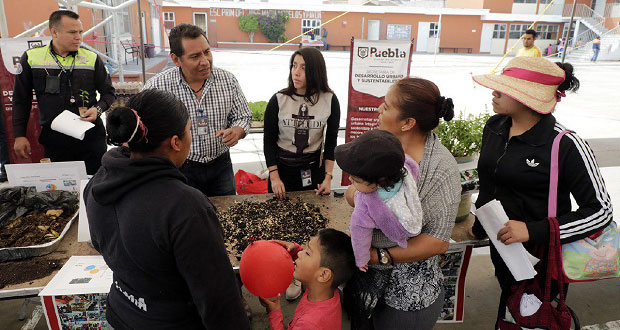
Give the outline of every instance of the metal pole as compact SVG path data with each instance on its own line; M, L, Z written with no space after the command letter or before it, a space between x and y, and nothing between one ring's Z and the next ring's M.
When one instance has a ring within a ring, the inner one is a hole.
M4 6L4 0L0 0L0 37L5 38L9 38L8 28L5 11Z
M562 54L561 64L562 63L564 63L566 54L568 49L568 40L571 34L572 26L573 23L576 6L577 0L574 0L573 6L572 9L571 16L568 29L567 36L565 37L564 50Z
M145 62L144 43L143 32L142 19L141 4L141 0L137 0L138 14L139 23L140 39L140 43L142 67L142 79L143 85L146 81L145 68Z
M440 45L441 31L441 27L442 13L440 12L439 20L438 25L438 35L436 39L435 46L434 55L434 59L433 63L435 64L437 52L439 47L438 42Z
M364 31L365 17L362 17L362 28L361 35L360 39L364 40L365 39L364 36Z
M118 67L119 81L124 83L124 72L123 65L121 60L120 37L119 39L120 32L118 14L116 11L112 11L113 19L114 30L113 37L114 42L113 47L113 51L118 62Z

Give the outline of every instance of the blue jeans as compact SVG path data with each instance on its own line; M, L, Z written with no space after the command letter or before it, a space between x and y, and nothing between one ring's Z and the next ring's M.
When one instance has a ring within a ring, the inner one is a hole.
M9 163L9 156L7 143L6 138L6 131L4 125L4 118L1 113L0 116L0 163L1 173L2 173L6 174L5 167L5 165Z
M600 49L593 49L594 54L593 55L591 59L591 61L596 61L599 53L600 51Z
M236 188L230 153L226 152L215 159L208 163L203 163L187 160L179 170L186 176L189 185L199 190L209 197L215 196L236 195Z

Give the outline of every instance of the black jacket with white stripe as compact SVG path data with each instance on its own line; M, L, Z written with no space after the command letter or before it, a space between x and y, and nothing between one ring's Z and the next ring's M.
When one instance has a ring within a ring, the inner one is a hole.
M475 207L480 207L495 198L500 201L510 219L526 222L530 240L523 245L530 251L535 243L547 244L549 237L549 226L547 221L550 172L550 163L552 143L557 134L565 129L562 125L558 124L554 116L550 114L544 116L536 125L524 133L508 139L512 119L505 115L496 115L489 119L484 129L482 147L478 165L480 181L480 192ZM561 243L568 243L588 236L604 228L612 221L612 208L611 201L592 151L586 142L574 133L567 133L561 140L559 150L559 167L557 203L557 217L560 227ZM474 234L478 237L486 237L484 230L477 220L474 225ZM576 210L572 209L570 197L571 193L578 206Z

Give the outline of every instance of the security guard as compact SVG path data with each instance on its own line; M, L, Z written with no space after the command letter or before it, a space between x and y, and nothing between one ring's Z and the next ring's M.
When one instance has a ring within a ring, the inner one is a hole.
M28 50L21 57L15 82L13 110L13 128L15 139L14 149L19 157L28 158L31 151L30 144L25 135L32 105L32 89L37 97L39 112L39 121L42 128L38 141L44 146L44 155L54 161L85 161L87 174L94 174L100 166L102 156L107 150L105 129L100 116L115 100L111 79L103 62L94 52L80 47L83 30L78 14L67 10L61 10L51 13L49 20L49 29L52 35L52 42L48 45ZM51 122L65 109L81 116L81 120L92 122L95 126L87 131L82 141L51 129ZM100 101L96 101L96 92L100 93ZM80 114L79 107L88 109Z

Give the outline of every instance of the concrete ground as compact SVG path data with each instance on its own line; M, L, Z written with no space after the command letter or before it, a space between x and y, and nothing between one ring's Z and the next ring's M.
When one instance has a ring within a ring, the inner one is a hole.
M588 141L594 150L613 203L620 210L620 93L620 62L598 63L575 63L576 74L583 84L580 90L576 95L569 94L559 105L555 115L559 121L575 131ZM457 112L476 113L490 110L490 91L473 84L470 75L488 73L501 58L496 56L441 55L413 54L411 74L435 81L444 96L453 98ZM288 73L288 61L292 51L232 51L215 49L214 54L214 65L233 72L239 81L246 96L249 101L269 100L272 94L285 86ZM465 292L466 296L464 322L460 324L438 324L434 329L491 329L494 322L499 294L499 287L493 276L493 269L487 248L474 249L467 276ZM568 304L578 315L582 326L591 325L590 329L620 329L620 279L571 284L568 296ZM327 66L330 86L339 98L342 111L341 126L345 127L347 95L349 52L330 51L324 54ZM231 150L234 168L257 173L264 169L264 156L262 152L262 134L251 134ZM0 330L21 329L25 323L17 320L23 300L0 301ZM269 329L264 311L256 298L244 292L254 312L253 329ZM282 302L286 323L292 316L296 303ZM44 316L33 329L47 329ZM339 186L341 172L336 168L334 186ZM29 317L35 306L31 304L26 312ZM341 131L338 144L344 143L344 135ZM343 329L348 329L348 322L345 316ZM614 219L620 224L619 216Z

